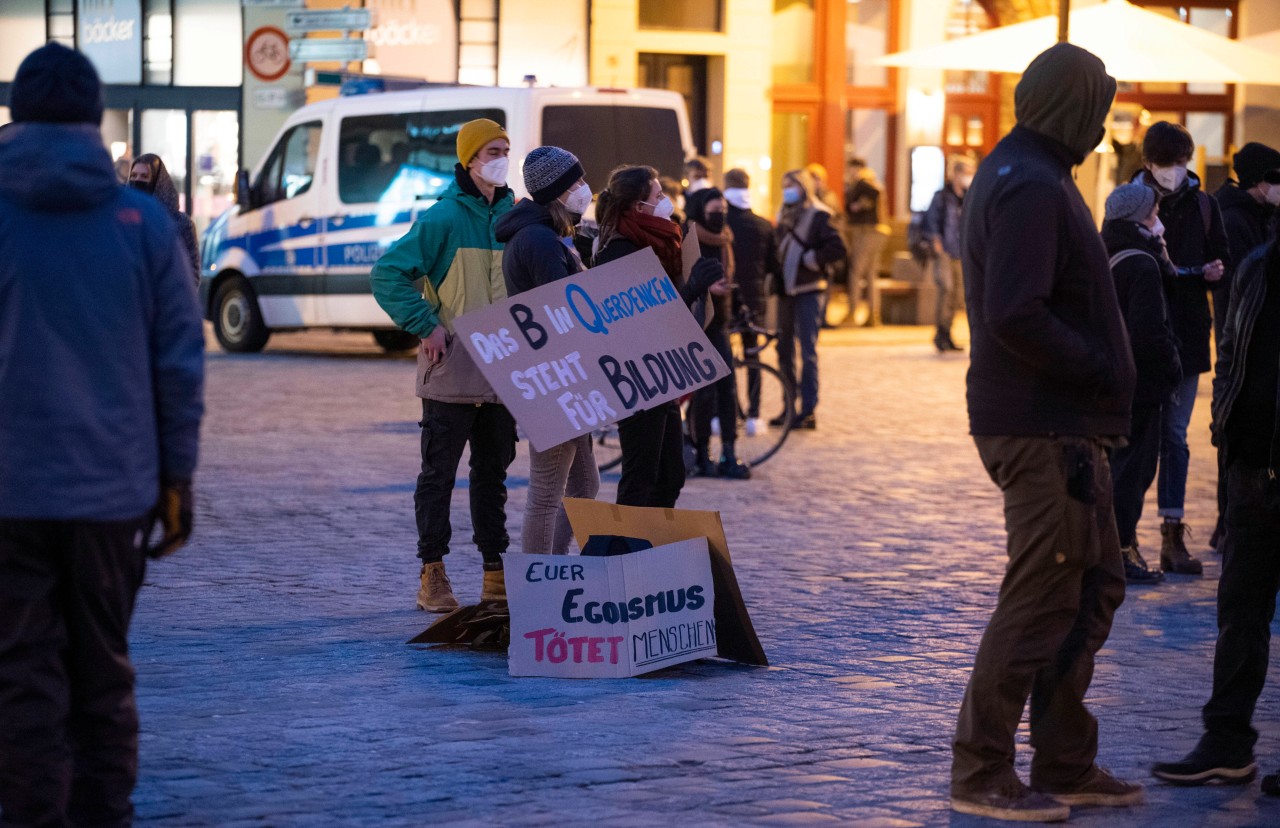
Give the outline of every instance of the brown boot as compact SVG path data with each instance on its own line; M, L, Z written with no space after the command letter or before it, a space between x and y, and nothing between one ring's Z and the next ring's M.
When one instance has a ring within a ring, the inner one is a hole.
M1160 555L1161 567L1165 572L1178 574L1201 575L1203 571L1202 563L1189 553L1183 539L1187 527L1180 521L1165 521L1161 527L1162 542Z
M494 601L507 602L507 595L503 570L485 570L483 576L483 584L480 598L481 602Z
M423 565L420 578L420 588L417 598L417 608L430 612L445 613L457 609L459 605L452 591L451 584L442 561Z

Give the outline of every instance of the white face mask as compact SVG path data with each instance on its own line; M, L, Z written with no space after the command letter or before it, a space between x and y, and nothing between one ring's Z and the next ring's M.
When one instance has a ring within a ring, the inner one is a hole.
M1167 167L1153 166L1150 169L1152 176L1161 187L1170 192L1178 190L1187 179L1188 171L1186 166L1175 165Z
M478 177L486 183L496 187L504 185L507 177L509 159L505 156L488 161L478 167Z
M790 205L799 203L803 197L803 192L800 187L790 186L784 188L782 194L784 203Z
M1265 199L1268 204L1275 206L1280 206L1280 184L1267 184L1268 188Z
M658 218L669 219L674 211L674 205L672 201L663 194L656 204L648 202L644 202L653 208L653 215Z
M749 190L742 188L730 188L723 191L724 197L729 204L739 209L746 210L750 210L750 195Z
M566 208L572 213L581 214L585 213L591 203L592 197L592 192L589 186L584 182L576 188L570 191L564 203Z

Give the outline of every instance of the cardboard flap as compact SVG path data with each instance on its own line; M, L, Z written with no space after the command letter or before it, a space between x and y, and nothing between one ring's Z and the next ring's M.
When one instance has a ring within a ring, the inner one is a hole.
M577 541L581 547L591 535L621 535L648 540L657 547L696 537L704 537L708 540L715 593L715 614L719 657L766 667L768 661L756 634L736 579L719 512L623 506L588 499L564 498L564 505Z

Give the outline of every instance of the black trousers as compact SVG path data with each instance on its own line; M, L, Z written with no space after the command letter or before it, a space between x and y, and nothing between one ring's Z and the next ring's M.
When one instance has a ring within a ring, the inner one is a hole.
M148 518L116 523L0 519L0 813L3 826L129 826L134 813L130 797L137 779L138 719L134 693L134 673L127 651L128 627L145 568L144 533Z
M1159 458L1162 418L1160 406L1133 407L1131 419L1132 425L1128 445L1114 450L1111 461L1114 487L1114 508L1120 547L1132 547L1137 543L1137 527L1141 517L1146 494L1155 479Z
M450 505L458 467L467 443L471 447L469 484L470 510L473 528L473 541L481 553L485 570L502 570L502 556L510 542L506 526L506 473L515 456L516 433L514 420L508 410L500 404L450 403L423 399L423 418L421 422L421 468L414 496L416 520L419 534L418 557L425 563L440 562L448 552L452 533Z
M1218 634L1214 663L1213 692L1202 713L1206 732L1201 744L1216 755L1248 755L1257 741L1257 731L1250 725L1254 709L1264 685L1268 669L1271 623L1275 614L1277 592L1280 588L1280 488L1265 469L1254 469L1235 462L1227 469L1228 505L1226 519L1228 537L1218 589Z
M731 370L729 375L695 392L692 407L692 437L696 448L703 456L707 453L711 437L711 420L719 417L721 433L721 445L730 450L736 441L737 411L737 390L735 373ZM717 316L706 331L709 341L720 356L732 370L733 360L731 347L722 316Z
M622 463L617 499L618 505L673 508L685 481L681 417L678 403L672 401L631 415L618 423Z

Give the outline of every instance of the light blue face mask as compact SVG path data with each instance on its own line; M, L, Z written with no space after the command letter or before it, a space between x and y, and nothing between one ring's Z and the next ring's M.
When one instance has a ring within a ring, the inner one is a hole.
M800 202L803 196L802 190L798 187L790 186L783 189L783 202L788 205L793 205Z

